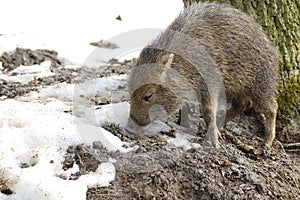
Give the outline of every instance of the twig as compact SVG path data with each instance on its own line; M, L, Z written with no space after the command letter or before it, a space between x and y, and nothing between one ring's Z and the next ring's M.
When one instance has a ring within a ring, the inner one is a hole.
M300 149L287 149L286 152L291 153L293 153L300 152Z
M286 144L282 145L285 147L283 148L290 149L300 149L300 143L288 143L290 144Z
M261 153L253 147L249 145L245 144L237 138L228 132L229 131L224 130L223 133L227 139L228 138L230 140L243 151L247 153L250 153L257 157L261 155Z
M284 146L280 141L276 140L276 144L278 144L279 145L281 150L282 150L285 155L286 155L286 149L285 151Z

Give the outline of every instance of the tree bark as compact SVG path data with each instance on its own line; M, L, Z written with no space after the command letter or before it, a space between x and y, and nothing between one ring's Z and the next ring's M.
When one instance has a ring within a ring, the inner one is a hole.
M216 2L229 4L236 8L245 12L250 15L260 24L280 53L280 72L278 98L279 109L277 119L277 138L285 142L300 141L300 0L277 0L271 1L267 0L263 1L259 0L208 0L210 2ZM183 0L185 7L194 2L208 2L205 0Z

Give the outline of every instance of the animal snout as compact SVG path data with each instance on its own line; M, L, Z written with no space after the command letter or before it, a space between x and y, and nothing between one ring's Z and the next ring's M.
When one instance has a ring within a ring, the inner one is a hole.
M136 133L140 128L140 126L135 123L131 116L130 116L126 125L125 128L128 132L132 133Z

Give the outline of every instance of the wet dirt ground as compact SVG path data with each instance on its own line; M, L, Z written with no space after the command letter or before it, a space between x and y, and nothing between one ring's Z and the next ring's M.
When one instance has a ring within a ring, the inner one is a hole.
M127 162L126 165L133 165L131 170L124 170L122 161L120 167L116 164L117 171L116 178L109 187L89 188L87 195L87 199L196 199L300 199L300 158L299 153L286 153L279 141L275 142L271 150L260 156L254 156L250 153L244 152L225 138L222 139L222 145L221 149L205 150L201 148L193 148L186 151L175 147L162 141L158 135L157 137L142 139L133 143L139 143L139 148L125 157L130 160L143 152L147 159L153 159L157 162L162 162L157 168L156 164L153 170L148 170L147 164L141 165L147 168L147 170L141 170L139 165L134 162ZM259 147L263 141L261 135L262 131L261 126L257 126L258 121L255 117L243 115L243 116L228 124L226 129L246 144ZM197 142L201 145L204 135L200 135ZM118 156L110 155L108 156L114 158L118 160ZM115 127L115 133L120 133L119 129ZM162 155L166 157L156 157L157 154Z
M107 129L131 146L136 148L129 153L109 152L97 141L92 146L80 145L68 147L63 165L64 170L71 168L76 162L81 169L70 178L76 180L82 175L95 170L103 162L113 162L116 168L116 178L108 187L96 187L88 189L86 198L90 200L95 199L300 199L300 151L288 152L283 147L284 141L275 140L273 148L257 157L240 149L223 135L221 139L222 144L220 149L203 150L201 146L204 137L205 131L201 132L194 142L196 147L188 150L176 147L165 140L160 133L151 137L141 138L136 138L126 135L124 130L113 124L107 124L102 127ZM120 62L113 60L103 67L99 67L96 71L87 68L77 69L65 69L62 62L58 60L56 52L45 50L43 54L38 54L38 59L33 56L27 58L43 61L43 56L51 60L55 65L51 66L55 75L38 81L26 84L13 83L0 80L0 98L14 98L25 94L33 90L37 91L46 86L63 82L74 83L81 70L85 70L86 79L90 79L109 76L115 74L127 74L132 66L133 61ZM228 123L225 129L244 143L259 149L263 141L263 127L258 117L250 111ZM7 71L12 70L16 64L25 64L22 60L9 62L11 57L7 53L6 57L1 57L2 61L6 59ZM21 53L33 53L28 50Z

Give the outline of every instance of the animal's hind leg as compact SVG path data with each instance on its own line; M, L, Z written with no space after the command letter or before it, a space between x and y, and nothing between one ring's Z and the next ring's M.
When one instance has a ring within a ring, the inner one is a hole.
M229 120L230 121L239 115L249 107L251 106L252 102L249 97L243 97L239 96L239 97L234 98L231 103L231 107L227 110L226 114L226 118L225 122L226 124Z
M273 141L275 138L276 121L276 117L277 111L278 106L276 101L274 101L269 107L269 108L264 111L265 119L266 117L265 132L265 145L268 149L269 148L272 146Z
M268 105L262 104L260 104L258 108L258 109L265 117L265 146L266 148L270 148L272 145L273 141L275 138L276 121L276 117L278 105L275 99L276 98L272 99L266 103Z

